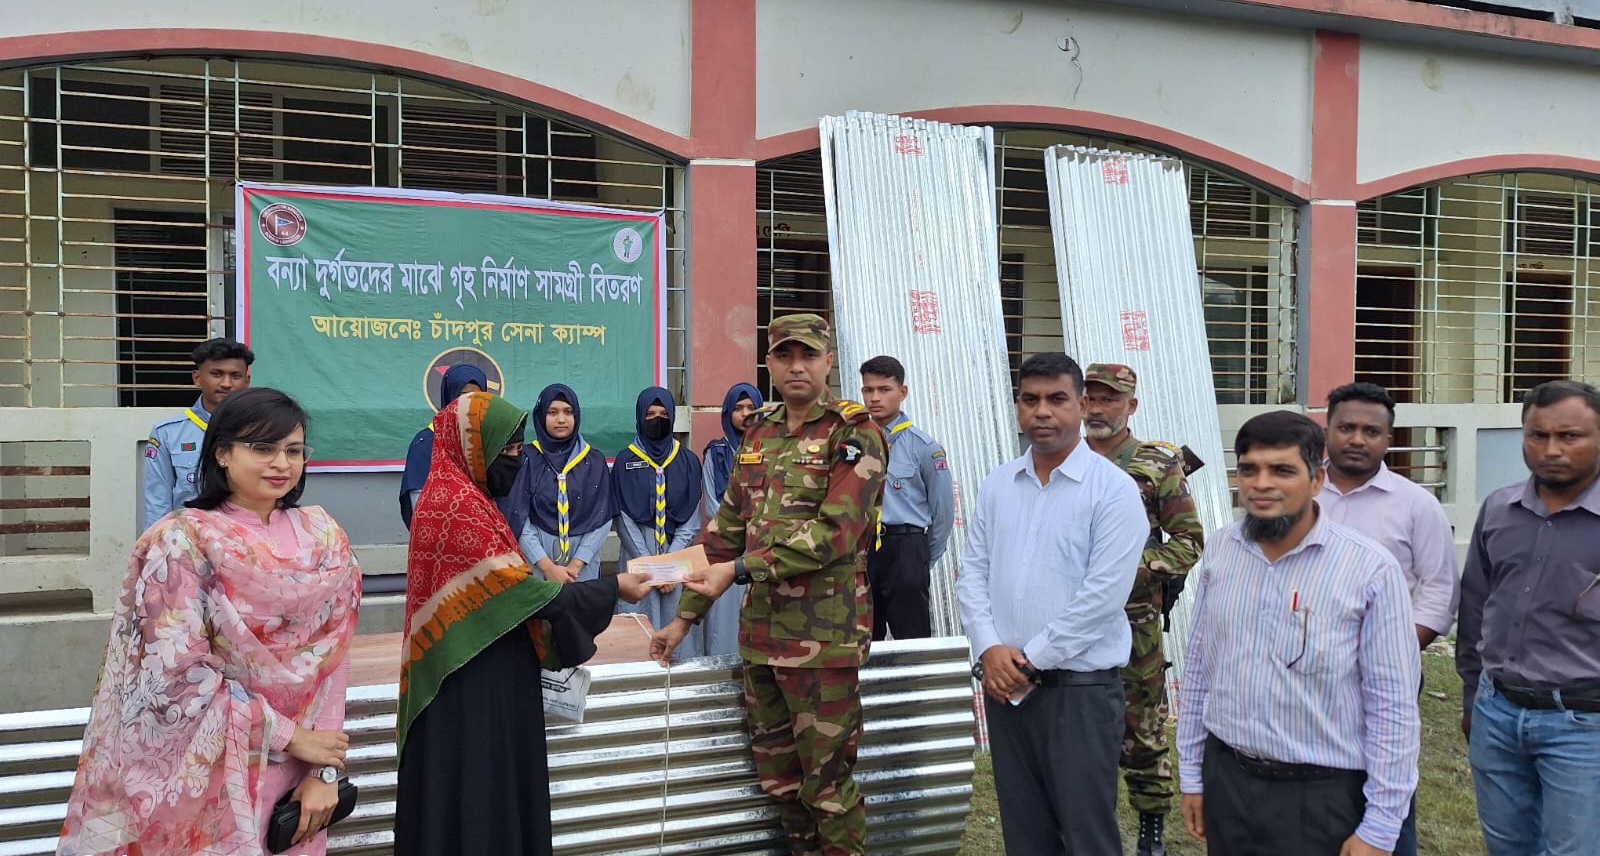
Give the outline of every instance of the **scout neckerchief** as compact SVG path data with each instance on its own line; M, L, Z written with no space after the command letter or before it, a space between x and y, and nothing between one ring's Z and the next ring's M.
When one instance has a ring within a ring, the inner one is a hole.
M201 429L203 432L208 430L208 423L194 412L193 408L186 408L184 412L189 420Z
M654 523L658 555L664 552L667 545L666 528L666 481L665 472L680 452L681 444L674 439L671 451L664 462L658 463L636 444L630 444L628 448L654 469L655 479Z
M570 502L568 494L568 475L586 456L592 448L585 440L583 447L575 453L557 474L558 496L556 505L558 514L558 545L560 556L557 564L564 564L570 561L571 550L569 537L570 533ZM658 468L658 526L661 525L662 505L659 498L664 481L659 474ZM543 454L541 444L537 440L532 444L535 450Z
M884 527L882 521L882 502L878 510L878 517L876 525L875 542L874 550L881 550L882 538ZM888 432L888 444L892 446L895 436L914 425L909 419L905 422L896 426Z

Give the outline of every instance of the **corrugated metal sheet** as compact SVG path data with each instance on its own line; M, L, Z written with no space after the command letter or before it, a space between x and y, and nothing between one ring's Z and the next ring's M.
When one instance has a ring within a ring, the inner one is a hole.
M744 730L737 658L715 658L665 670L651 663L595 667L586 723L548 728L555 849L562 856L669 854L783 854L772 806L757 788ZM966 639L950 638L879 643L861 677L866 726L856 775L868 802L870 852L883 855L956 854L970 805L974 718ZM0 856L53 853L89 709L0 715ZM353 687L348 696L346 728L353 736L348 768L362 792L355 814L335 828L331 854L386 854L392 852L395 775L394 733L397 685Z
M820 120L821 148L842 388L859 388L858 365L877 354L893 355L904 364L911 393L905 409L916 425L945 445L956 494L955 520L948 551L932 574L931 604L934 633L961 633L954 583L966 529L965 516L987 474L1018 453L999 279L992 128L950 125L903 117L854 112Z
M1140 409L1130 424L1135 436L1189 446L1207 465L1189 477L1189 486L1207 533L1232 521L1231 503L1207 343L1201 284L1197 279L1184 166L1180 160L1058 145L1045 153L1067 352L1085 365L1098 362L1127 364L1138 373ZM1188 638L1191 596L1180 599L1165 648L1175 676L1181 672L1183 641Z

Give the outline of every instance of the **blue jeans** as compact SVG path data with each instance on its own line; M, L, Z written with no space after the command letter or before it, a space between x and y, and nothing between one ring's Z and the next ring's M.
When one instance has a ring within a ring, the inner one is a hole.
M1469 756L1474 777L1479 816L1489 856L1576 856L1594 853L1600 831L1600 713L1565 710L1529 710L1512 705L1493 686L1487 674L1482 675L1473 711Z

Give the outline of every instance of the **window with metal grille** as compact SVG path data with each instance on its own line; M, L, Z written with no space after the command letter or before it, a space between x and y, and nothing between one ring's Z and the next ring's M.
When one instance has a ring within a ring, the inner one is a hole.
M1229 180L1207 170L1190 170L1188 175L1189 185L1191 230L1213 237L1265 239L1269 231L1263 206L1270 204L1263 192L1233 180Z
M685 381L681 167L635 145L545 116L522 106L420 80L320 65L190 58L89 63L0 71L0 406L163 406L190 401L188 353L200 339L233 333L233 184L239 180L407 187L516 195L667 212L668 386L682 398Z
M1413 190L1361 202L1357 205L1358 231L1358 243L1405 246L1420 242L1430 246L1434 236L1425 228L1430 222L1425 216L1432 190L1428 188L1418 188Z
M125 172L148 172L150 161L148 131L150 105L143 88L98 80L70 79L57 80L41 77L30 79L29 96L39 116L56 122L36 124L30 153L34 162L41 166Z
M1188 163L1192 226L1219 404L1277 403L1294 400L1294 366L1292 341L1298 210L1292 203L1205 166ZM1082 145L1126 151L1150 151L1120 142L1057 131L1033 129L998 129L996 135L1001 287L1012 373L1028 354L1062 349L1060 310L1042 151L1052 145ZM765 329L773 313L803 307L826 314L831 303L820 159L815 151L761 164L757 178L760 338L757 360L764 351ZM765 368L758 365L758 373L765 383Z
M1512 218L1506 222L1507 242L1521 255L1572 256L1578 252L1580 236L1586 232L1583 216L1587 209L1580 208L1575 197L1570 195L1508 192L1506 206Z
M768 327L773 317L796 312L815 312L832 323L831 282L820 157L815 151L765 163L757 171L757 316L756 385L770 396L774 395L764 358L768 341ZM840 391L840 367L836 365L829 387Z
M1448 485L1448 450L1454 429L1450 428L1426 426L1394 428L1390 449L1385 461L1389 468L1433 493L1437 498L1444 499Z
M1593 377L1600 368L1600 330L1591 332L1600 286L1599 246L1592 217L1600 184L1577 178L1537 173L1472 175L1390 195L1367 205L1368 210L1395 210L1394 200L1403 196L1420 221L1383 239L1364 229L1358 247L1356 377L1387 386L1399 401L1436 403L1513 402L1538 383L1555 378Z
M207 338L206 230L203 217L195 213L117 209L114 226L117 310L118 405L184 407L196 398L192 383L192 351L197 343Z

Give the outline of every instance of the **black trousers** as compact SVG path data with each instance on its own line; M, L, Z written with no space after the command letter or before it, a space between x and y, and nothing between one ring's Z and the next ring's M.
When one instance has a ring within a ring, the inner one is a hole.
M931 556L925 533L886 533L882 536L881 547L868 554L868 574L874 609L873 640L883 640L891 631L895 639L916 639L931 637L930 590Z
M1364 774L1354 773L1337 778L1302 781L1285 781L1261 778L1246 772L1215 737L1208 737L1203 758L1204 817L1208 856L1338 856L1345 841L1354 834L1365 813Z
M1071 685L1038 687L1017 707L985 696L984 703L989 733L1006 856L1123 856L1116 811L1118 767L1124 730L1125 694L1117 668L1093 673L1071 673Z

